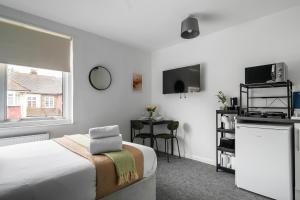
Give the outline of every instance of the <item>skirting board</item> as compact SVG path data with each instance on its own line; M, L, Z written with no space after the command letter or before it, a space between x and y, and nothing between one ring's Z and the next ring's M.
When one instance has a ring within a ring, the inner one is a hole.
M186 155L181 155L182 157L193 160L197 161L211 165L215 166L216 165L215 160L210 159L205 157L201 157L189 154L184 154ZM176 152L173 153L175 154L173 155L178 156L178 153Z
M215 160L214 160L204 157L194 156L196 155L185 154L185 158L191 159L197 161L211 165L215 166L216 164L215 165Z
M102 200L156 200L156 174L152 175L152 176L145 178L138 182L112 194L108 196L101 199Z
M184 153L184 155L181 155L182 157L193 160L197 161L211 165L216 166L216 161L212 159L206 157L202 157L190 154ZM178 151L177 153L176 149L174 149L174 155L177 156L178 156Z

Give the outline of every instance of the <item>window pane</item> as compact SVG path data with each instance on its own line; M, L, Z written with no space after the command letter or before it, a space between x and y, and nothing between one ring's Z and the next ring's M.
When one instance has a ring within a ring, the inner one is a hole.
M45 100L44 107L47 108L54 108L55 107L54 104L54 97L52 96L45 96Z
M62 101L63 95L62 90L63 76L63 72L27 67L12 65L7 65L7 120L35 119L39 119L44 118L50 119L61 118L63 115L63 106Z
M7 105L10 106L14 106L14 96L12 92L8 92L7 95Z

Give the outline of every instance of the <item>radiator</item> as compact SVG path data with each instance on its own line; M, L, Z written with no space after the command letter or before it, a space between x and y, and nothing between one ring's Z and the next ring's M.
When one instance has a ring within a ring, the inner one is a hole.
M47 132L43 132L45 133L34 133L30 135L26 135L13 137L0 138L0 146L4 146L16 144L32 142L40 141L44 140L48 140L49 138L49 133Z

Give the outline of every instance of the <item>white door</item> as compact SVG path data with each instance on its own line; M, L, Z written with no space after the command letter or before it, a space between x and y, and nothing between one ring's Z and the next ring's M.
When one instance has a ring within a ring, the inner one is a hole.
M300 200L300 145L300 124L295 124L295 182L296 180L295 185L296 183L295 187L296 191L295 192L296 196L296 200Z
M236 183L237 187L245 189L258 194L279 200L292 200L292 176L291 153L291 127L268 126L258 125L239 125L238 123L236 133Z

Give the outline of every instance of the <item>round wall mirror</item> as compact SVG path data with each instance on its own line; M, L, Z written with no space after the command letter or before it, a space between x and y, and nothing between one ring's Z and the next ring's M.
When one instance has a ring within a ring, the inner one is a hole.
M92 87L98 90L106 90L111 84L112 80L111 75L108 69L104 67L100 66L96 66L90 70L89 77L89 81Z

